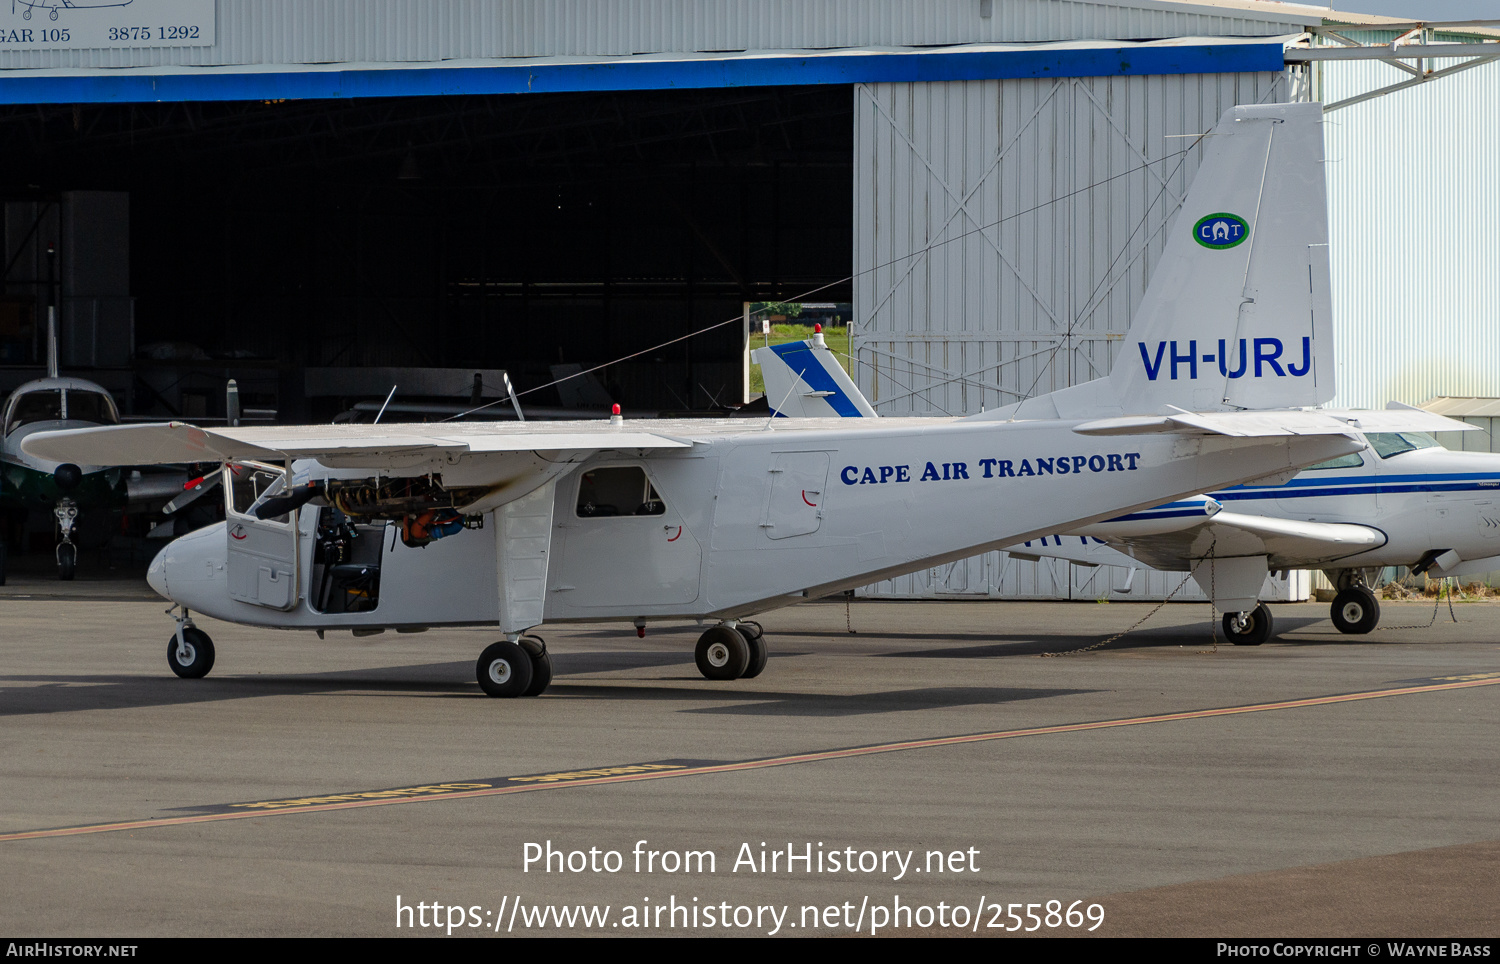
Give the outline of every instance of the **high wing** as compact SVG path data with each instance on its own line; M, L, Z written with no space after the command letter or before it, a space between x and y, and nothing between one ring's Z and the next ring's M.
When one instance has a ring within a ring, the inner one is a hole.
M247 459L263 460L314 459L331 468L404 468L427 462L451 462L470 455L623 449L644 450L690 447L690 442L650 432L630 430L604 422L512 424L499 431L488 425L460 424L264 426L229 428L204 428L181 422L114 426L96 429L38 433L27 439L22 448L33 456L61 461L93 460L96 464L143 465Z

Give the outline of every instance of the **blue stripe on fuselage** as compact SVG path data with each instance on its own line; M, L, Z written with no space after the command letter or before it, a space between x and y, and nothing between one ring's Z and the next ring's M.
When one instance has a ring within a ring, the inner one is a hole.
M1334 496L1384 494L1411 492L1448 492L1479 491L1500 493L1500 473L1463 473L1447 475L1436 474L1388 476L1366 480L1367 476L1307 480L1295 479L1283 486L1250 488L1241 486L1213 493L1209 496L1219 502L1249 502L1280 498L1308 499ZM1203 513L1203 503L1179 501L1109 520L1113 522L1141 521L1192 516Z

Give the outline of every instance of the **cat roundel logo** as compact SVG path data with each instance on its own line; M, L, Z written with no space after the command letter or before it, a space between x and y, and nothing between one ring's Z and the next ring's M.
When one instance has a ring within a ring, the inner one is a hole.
M1200 245L1215 249L1224 249L1233 247L1244 241L1248 235L1248 223L1242 218L1233 214L1220 212L1206 216L1198 220L1193 227L1193 237Z

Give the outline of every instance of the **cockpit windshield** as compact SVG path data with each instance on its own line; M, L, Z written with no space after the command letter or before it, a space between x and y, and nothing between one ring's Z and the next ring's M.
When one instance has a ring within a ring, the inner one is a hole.
M110 425L118 424L119 420L113 401L108 396L95 392L80 390L67 390L66 395L67 419Z
M6 435L25 425L41 421L74 420L107 425L119 424L119 417L113 401L108 395L82 389L37 389L12 399L8 406L5 430Z
M39 390L29 392L12 402L5 430L8 434L23 425L38 421L51 420L58 420L62 418L62 390Z
M1425 448L1440 447L1440 443L1427 433L1407 431L1392 433L1372 433L1367 435L1367 439L1374 450L1383 460L1407 452Z

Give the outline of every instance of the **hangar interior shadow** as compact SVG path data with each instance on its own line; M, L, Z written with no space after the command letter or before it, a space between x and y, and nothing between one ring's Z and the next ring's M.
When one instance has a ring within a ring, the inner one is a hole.
M744 301L781 300L834 281L816 300L849 301L852 248L852 93L840 86L307 101L19 106L0 108L0 195L8 202L56 202L66 190L128 192L129 272L137 347L157 346L154 359L131 359L132 367L166 367L201 389L206 412L184 412L180 392L159 390L160 380L134 378L126 403L138 415L222 414L222 382L240 371L245 405L277 407L279 421L325 420L337 401L309 400L301 392L301 370L309 365L508 368L519 391L549 382L552 363L598 364L740 315ZM707 408L711 395L738 389L743 335L736 323L606 370L604 385L626 407L682 410ZM24 294L40 283L9 265L3 294ZM530 403L556 406L555 392L538 392ZM6 238L7 263L21 239Z

